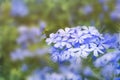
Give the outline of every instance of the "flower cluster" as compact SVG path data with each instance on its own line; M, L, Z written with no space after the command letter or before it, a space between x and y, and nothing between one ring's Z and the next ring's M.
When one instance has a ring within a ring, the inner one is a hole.
M15 51L11 52L10 56L13 61L20 60L25 60L23 59L30 57L28 58L32 57L44 55L44 54L49 52L49 48L39 48L34 51L30 51L29 49L25 49L17 48Z
M17 39L17 43L20 44L24 44L30 42L34 42L35 43L40 41L40 37L42 36L42 33L39 28L36 27L28 28L25 26L20 26L18 30L20 34L19 38Z
M97 57L98 56L100 55L98 54L103 54L107 51L105 50L110 47L108 43L106 43L106 40L103 35L99 33L97 29L93 26L85 27L87 26L77 26L79 27L71 28L65 28L65 30L61 29L60 29L55 33L51 33L49 38L46 39L46 41L47 43L52 45L51 51L52 57L53 60L56 61L62 61L67 60L74 57L80 57L85 58L91 53L93 53L93 56ZM112 44L112 41L108 41L111 42Z
M45 68L41 70L37 70L31 75L27 77L27 80L82 80L81 76L77 73L74 72L69 69L67 68L69 67L65 67L65 66L61 68L60 68L58 72L55 72L48 67L45 67Z
M113 78L114 76L114 78L118 78L118 77L120 73L120 62L119 64L120 58L120 51L116 51L114 52L108 53L99 58L94 62L94 66L98 68L98 67L102 69L99 69L102 71L100 71L102 76L103 76L105 80L109 80ZM109 74L104 74L104 73L108 73Z
M35 44L40 42L46 37L45 34L43 34L44 29L46 26L45 22L42 21L39 23L40 27L33 27L29 28L25 26L20 26L18 29L19 34L20 34L16 41L19 46L20 44L20 48L17 48L15 51L11 52L10 56L12 60L15 60L13 61L18 60L23 60L27 57L32 57L42 55L48 52L49 50L49 48L37 48L36 50L32 51L31 52L28 48L31 44Z
M46 26L46 23L42 21L41 21L39 25L40 25L40 27L36 27L34 26L30 28L29 28L26 26L20 26L18 29L18 33L19 31L20 35L17 39L17 43L20 45L22 45L20 46L24 48L27 47L29 42L35 43L40 42L44 37L45 39L45 34L42 34L42 33L44 30Z

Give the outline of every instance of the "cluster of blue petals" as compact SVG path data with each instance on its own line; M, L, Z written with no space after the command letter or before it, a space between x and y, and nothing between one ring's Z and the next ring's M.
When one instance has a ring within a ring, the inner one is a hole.
M94 54L92 56L98 57L100 54L104 54L105 53L107 49L111 47L109 43L108 44L108 40L111 44L115 41L113 40L111 40L115 38L110 38L112 39L110 40L106 39L106 37L110 37L111 36L107 36L100 34L98 30L93 26L88 26L90 27L84 26L76 26L78 27L70 28L65 28L65 30L61 29L60 29L55 33L51 33L49 37L49 38L46 39L46 41L47 43L52 45L51 52L52 57L53 61L63 61L68 60L74 57L78 57L87 58L90 54Z

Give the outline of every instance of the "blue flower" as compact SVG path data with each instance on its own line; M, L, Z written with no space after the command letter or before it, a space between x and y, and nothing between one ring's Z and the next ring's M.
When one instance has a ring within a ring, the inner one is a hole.
M27 13L29 12L27 7L23 0L12 0L11 9L11 15L14 16L18 16L23 17L29 14Z
M116 77L112 80L120 80L120 77Z
M93 72L90 67L86 67L83 72L84 75L88 76L92 76L93 74Z
M93 12L93 9L91 5L87 5L83 7L79 10L84 14L87 15Z
M104 54L104 51L101 51L105 49L104 48L102 45L98 45L94 43L90 43L90 46L93 51L94 56L97 56L95 57L100 56L97 54L101 53Z
M104 4L103 7L103 11L107 12L109 10L109 6L106 4Z
M99 3L104 4L108 2L110 0L98 0Z
M36 27L27 28L27 26L20 26L18 29L18 30L20 34L20 35L17 40L18 45L19 44L23 44L22 43L26 44L30 41L34 42L34 43L42 41L40 40L46 36L42 34L43 30L44 29L40 29Z
M116 75L120 74L120 52L119 50L117 54L115 55L118 55L114 58L113 63L114 66L116 70L115 69L115 73Z
M108 53L106 54L96 60L94 64L96 68L97 67L101 67L101 73L105 79L105 80L109 80L113 78L114 78L114 79L118 77L120 73L120 62L119 64L120 60L120 51L118 50L115 51L110 53ZM107 73L109 74L104 74Z
M43 29L40 29L36 27L27 28L26 26L20 26L18 29L18 31L20 34L18 38L17 37L17 42L19 46L20 44L20 48L17 49L10 54L11 58L13 61L18 60L23 60L27 57L32 57L37 55L38 56L43 54L48 53L49 49L50 48L41 48L40 50L40 48L36 50L31 52L31 51L28 50L28 46L32 45L30 44L32 43L36 43L41 42L42 39L45 38L45 34L42 34ZM35 54L32 54L33 53Z
M62 69L60 66L59 73L55 72L51 71L53 70L47 70L49 69L45 68L41 70L36 70L34 73L27 77L27 80L82 80L80 75L71 71L69 68L70 67L64 67L63 65Z
M120 33L115 34L117 35L117 40L116 49L119 50L120 50Z
M65 30L61 29L60 29L55 33L50 34L50 37L46 39L46 41L49 45L51 44L52 46L51 47L53 48L50 53L51 53L53 59L51 60L57 61L61 61L68 60L75 57L77 58L80 57L87 58L88 55L92 53L93 53L94 56L98 57L100 53L101 54L104 54L106 50L109 47L103 46L107 43L103 43L103 40L106 41L103 35L99 33L97 29L95 27L91 26L88 27L84 26L78 26L74 28L65 28ZM114 40L109 41L111 42Z
M114 76L114 71L115 69L113 65L110 64L108 65L103 68L102 67L101 73L105 80L109 80L113 78Z
M120 3L116 3L115 10L113 10L110 14L110 18L113 20L120 20Z
M68 54L69 52L70 56L75 57L80 57L80 56L84 58L86 58L92 50L93 49L89 49L88 46L89 45L83 45L78 48L71 48L68 50Z
M118 40L117 36L118 38L117 34L112 34L114 35L110 34L106 33L108 34L104 34L104 38L106 39L102 40L102 44L103 43L105 47L111 48L115 48L117 44Z
M32 57L33 56L31 52L29 50L25 49L18 49L20 48L17 49L10 54L10 56L13 61L18 60L24 60L25 57Z
M21 72L22 71L24 72L28 70L28 68L27 64L23 64L21 68Z
M120 11L114 10L116 11L111 12L110 15L111 19L114 20L120 20Z
M65 78L63 74L53 73L51 74L46 74L46 76L45 80L65 80Z
M43 32L44 28L45 30L46 24L44 21L40 21L39 24L40 28L40 32Z
M94 63L95 67L102 67L106 65L114 60L115 60L116 56L118 56L118 51L114 51L116 52L113 52L105 54L101 57L97 59Z

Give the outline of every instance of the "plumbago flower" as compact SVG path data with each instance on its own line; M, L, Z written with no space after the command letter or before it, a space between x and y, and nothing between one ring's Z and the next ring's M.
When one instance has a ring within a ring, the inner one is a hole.
M85 5L87 6L82 6L84 7L80 8L80 12L81 12L85 15L91 14L93 12L93 8L92 5Z
M114 10L110 13L110 17L111 19L116 21L117 19L119 22L120 18L120 13L119 15L120 11L120 0L116 0L116 5Z
M100 68L100 72L104 79L107 80L111 80L109 79L115 80L119 77L120 73L120 62L119 64L120 60L120 51L116 51L114 52L108 53L103 56L99 58L94 62L94 66L98 68ZM104 74L107 73L109 74ZM113 79L114 78L116 79Z
M32 45L30 44L35 44L39 43L46 37L44 33L43 35L43 32L46 26L46 23L42 21L39 23L39 27L33 27L29 28L26 26L20 26L18 29L19 34L20 34L16 41L19 46L20 44L20 47L15 50L12 52L11 52L10 56L13 61L19 60L23 60L27 57L41 56L42 55L48 52L49 50L49 48L37 48L33 51L31 51L27 48L30 46Z
M27 6L23 0L12 0L11 3L11 15L14 16L18 16L23 17L27 15L28 15L29 11Z
M114 51L113 52L109 52L106 54L95 60L94 65L95 67L100 68L101 68L101 72L102 76L106 79L104 80L111 80L109 79L116 80L120 80L120 76L119 78L120 72L120 48L119 50L120 44L120 33L116 33L118 34L114 34L114 36L110 37L110 35L108 36L109 38L108 39L110 40L107 40L107 44L108 43L112 45L108 47L111 47L109 48L114 47ZM110 42L114 40L115 40L115 36L117 36L116 43L117 44L111 44ZM104 74L104 73L108 73L109 74ZM106 35L108 35L107 33Z
M51 53L53 61L63 61L68 60L74 57L78 57L87 58L88 55L93 54L93 56L97 57L101 54L104 54L109 47L110 47L108 43L106 41L103 35L99 33L97 29L93 26L85 27L87 26L77 26L79 27L71 28L65 28L65 30L61 29L60 29L55 33L51 33L49 38L46 39L46 41L50 46L50 44L52 45L51 48ZM108 41L111 42L112 44L112 41Z
M28 76L26 80L82 80L81 76L77 73L70 70L69 67L68 67L63 66L59 68L58 72L54 72L53 70L50 70L50 68L46 68L46 67L41 70L36 70L35 73L34 71L32 75Z

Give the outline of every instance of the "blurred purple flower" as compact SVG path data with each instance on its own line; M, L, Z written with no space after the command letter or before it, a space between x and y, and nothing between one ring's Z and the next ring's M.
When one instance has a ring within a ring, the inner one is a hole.
M10 54L11 58L11 59L15 61L16 60L23 60L27 57L39 56L43 54L48 53L49 49L50 48L45 48L37 49L34 51L33 52L28 50L28 45L29 47L32 43L36 44L34 43L42 42L40 41L46 37L45 34L42 34L43 30L42 30L37 27L33 27L29 28L26 26L20 26L18 29L18 31L20 34L18 38L17 39L17 43L21 46L19 47L21 48L17 49ZM35 54L32 54L33 53Z
M109 80L113 78L117 78L117 77L120 73L120 62L119 64L120 60L120 50L115 50L114 52L108 53L97 59L94 64L96 68L97 67L101 67L101 73L105 80ZM107 73L109 74L104 74Z
M120 3L116 3L115 10L113 10L110 14L110 18L113 20L120 20Z
M111 12L110 14L110 18L113 20L120 20L120 11L114 10L116 11Z
M46 76L45 80L65 80L65 77L61 74L57 73L54 73L50 74L46 74Z
M23 64L21 68L21 72L22 71L24 72L28 70L28 68L27 64Z
M84 75L87 76L92 76L93 74L93 73L90 67L86 67L83 72Z
M26 49L23 49L19 48L15 50L16 51L11 52L10 56L13 61L19 60L23 60L27 57L31 57L44 55L45 54L49 52L49 48L41 48L37 49L34 51L30 51Z
M61 70L61 66L58 72L57 72L46 70L46 68L45 68L41 70L39 70L31 75L27 77L27 80L82 80L80 75L71 71L67 68L66 67L62 67L62 68Z
M41 33L45 28L46 26L46 24L44 21L40 21L39 24Z
M49 52L50 51L49 48L38 48L40 49L36 49L35 53L37 54L35 55L43 55Z
M110 0L99 0L97 1L101 4L104 4L108 2Z
M24 2L24 0L12 0L11 5L11 15L14 16L18 16L23 17L29 14L27 13L29 12L27 6Z
M109 48L115 48L118 42L118 38L117 34L110 34L108 33L103 35L105 39L101 41L103 42L101 43L104 43L104 47L105 46Z
M11 53L10 56L13 61L18 60L24 60L25 57L29 57L33 56L30 51L25 49L26 50L21 49L17 49Z
M23 26L25 25L21 26L18 28L18 32L22 35L23 33L23 35L28 33L28 29L27 26Z
M117 56L114 58L113 63L114 66L116 70L114 71L116 75L119 75L120 73L120 51L119 51Z
M116 77L112 80L120 80L120 77Z
M93 9L91 5L88 5L84 6L81 8L80 9L81 12L85 15L87 15L93 12Z
M29 42L33 42L36 43L42 41L40 40L46 37L43 33L42 35L42 33L44 29L42 28L39 29L38 27L33 27L29 28L26 26L20 26L18 29L18 30L20 34L20 35L17 40L17 43L20 44L24 44L28 45Z
M105 4L101 7L103 7L103 11L107 12L109 9L108 5L106 4Z
M102 67L101 73L105 80L109 80L113 78L114 76L114 71L115 69L113 65L109 65L105 66L103 69Z
M113 52L105 54L101 57L97 59L94 63L95 67L102 67L106 65L110 62L114 60L116 57L116 55L117 57L119 53L120 52L117 51Z

